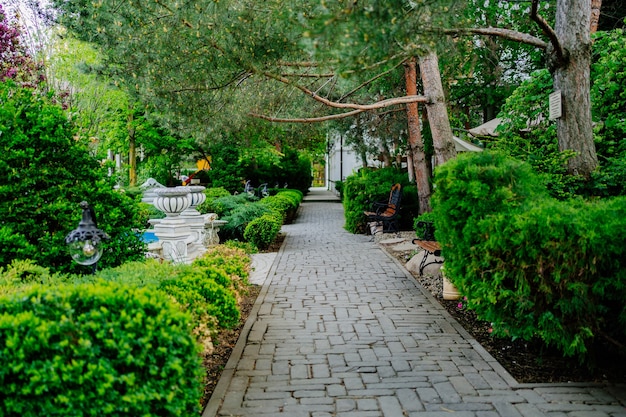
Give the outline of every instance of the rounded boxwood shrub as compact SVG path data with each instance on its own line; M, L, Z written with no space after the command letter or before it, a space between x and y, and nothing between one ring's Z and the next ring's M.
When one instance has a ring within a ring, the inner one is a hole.
M177 416L198 414L202 388L201 361L198 346L190 332L190 318L161 293L153 289L137 288L109 283L62 285L54 287L36 286L23 292L0 298L0 415L38 416L45 415L84 416Z
M264 214L264 215L251 221L247 226L244 233L244 238L254 244L260 249L266 249L276 238L279 232L282 224L282 218L276 215L270 214Z
M187 309L194 311L201 311L217 318L220 327L231 328L237 325L240 317L240 313L237 304L236 299L232 291L217 283L213 278L219 275L226 276L222 271L214 270L209 274L204 271L189 269L181 276L176 279L168 280L162 282L159 288L172 296ZM197 306L196 303L202 303Z
M247 288L251 262L250 258L243 249L236 248L223 245L216 245L208 248L204 254L193 261L192 266L196 267L205 267L223 270L229 277L230 289L238 292Z

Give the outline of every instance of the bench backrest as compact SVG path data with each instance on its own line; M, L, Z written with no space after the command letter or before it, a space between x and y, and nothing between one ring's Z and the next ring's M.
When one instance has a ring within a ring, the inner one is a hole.
M389 201L388 204L389 208L393 208L395 210L400 205L402 194L402 188L401 184L397 183L392 186L390 193Z
M402 185L398 183L393 185L390 194L387 206L384 212L380 213L380 215L386 217L390 217L395 216L397 211L399 210L402 194Z

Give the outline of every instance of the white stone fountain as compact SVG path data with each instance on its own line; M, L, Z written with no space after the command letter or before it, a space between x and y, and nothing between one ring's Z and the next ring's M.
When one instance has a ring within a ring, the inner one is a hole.
M187 187L175 187L173 188L159 188L154 190L156 195L153 201L155 207L166 214L166 217L155 223L154 228L155 234L159 241L161 250L161 256L166 260L178 263L190 263L193 259L188 256L188 241L190 240L191 232L190 225L179 215L192 204L189 197L190 191Z
M171 188L151 187L151 193L155 194L152 204L167 216L163 219L154 219L150 220L158 241L150 244L148 250L158 258L178 263L190 263L205 252L207 247L219 243L218 229L227 221L217 220L217 215L213 213L203 215L197 210L197 206L203 203L206 199L204 186L181 186Z

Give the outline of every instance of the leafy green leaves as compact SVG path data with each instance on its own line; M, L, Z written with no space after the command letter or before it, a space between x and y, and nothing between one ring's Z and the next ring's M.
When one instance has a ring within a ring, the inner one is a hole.
M197 344L188 330L189 316L183 313L165 296L154 289L141 288L108 284L83 284L52 287L38 287L2 299L0 306L0 379L3 389L0 393L0 414L30 416L53 414L94 416L108 414L133 416L152 415L176 416L197 413L201 391L201 361Z
M494 334L506 337L540 338L548 345L552 345L568 356L576 356L583 361L592 361L593 344L605 336L623 342L626 338L626 309L622 306L626 293L626 266L623 246L618 245L626 226L626 202L623 197L587 202L580 199L561 201L548 197L547 191L529 165L507 157L503 153L487 152L461 155L437 169L435 181L436 185L433 201L437 240L441 242L446 263L446 275L468 299L469 306L483 319L494 323Z
M0 210L3 214L0 224L2 244L10 256L1 260L3 266L13 259L32 259L41 265L60 271L79 270L68 257L64 237L79 224L80 214L78 203L83 200L90 202L98 215L99 226L113 238L107 245L101 265L117 265L123 261L142 257L143 245L139 238L134 234L133 229L141 227L138 206L128 197L113 190L97 161L90 156L86 144L74 138L74 130L62 108L36 90L18 87L10 83L0 83L0 194Z

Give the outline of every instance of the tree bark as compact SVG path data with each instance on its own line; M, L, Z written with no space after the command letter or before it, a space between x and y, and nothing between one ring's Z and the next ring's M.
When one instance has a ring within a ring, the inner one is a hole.
M407 103L408 136L409 150L409 157L407 161L413 164L409 172L413 171L417 187L419 207L418 212L420 214L431 210L430 203L431 192L430 185L430 172L426 163L423 140L421 135L418 103ZM405 80L407 95L417 95L417 77L416 62L415 58L411 58L405 64Z
M590 29L590 33L592 34L596 33L598 27L601 8L602 2L602 0L591 0L591 6Z
M135 130L133 126L133 114L131 108L128 118L128 126L129 160L129 186L136 186L137 180L137 173L136 169L137 165L136 156L136 151Z
M593 136L590 97L590 69L591 47L590 33L591 7L590 0L558 0L557 5L555 31L564 50L567 51L564 65L553 66L554 86L555 90L560 90L562 97L562 117L557 120L557 132L560 151L572 150L577 154L568 161L568 172L573 175L580 175L586 178L596 169L598 162Z
M433 144L435 156L435 165L438 166L455 157L456 153L453 137L448 115L443 87L441 80L437 54L431 50L424 56L420 57L420 71L425 96L430 100L426 103L426 109L433 140Z

